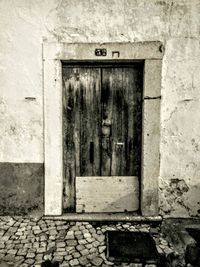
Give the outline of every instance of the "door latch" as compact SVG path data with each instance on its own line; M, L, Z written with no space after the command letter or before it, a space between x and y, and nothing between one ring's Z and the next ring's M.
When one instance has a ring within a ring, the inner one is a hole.
M116 145L120 146L124 146L124 142L117 142Z

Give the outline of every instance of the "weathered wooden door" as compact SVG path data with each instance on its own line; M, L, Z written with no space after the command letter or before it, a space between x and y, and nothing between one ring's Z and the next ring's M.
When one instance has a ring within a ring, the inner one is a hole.
M64 211L89 212L113 212L136 211L139 207L139 187L140 165L141 121L142 67L139 63L129 66L101 66L75 67L63 66L63 129L64 151L64 188L63 203Z

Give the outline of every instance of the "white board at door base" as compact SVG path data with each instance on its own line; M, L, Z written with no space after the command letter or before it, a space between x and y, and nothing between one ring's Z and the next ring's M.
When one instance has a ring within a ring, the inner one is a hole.
M131 212L139 210L139 184L138 177L134 176L97 176L93 177L76 177L76 213L91 212Z

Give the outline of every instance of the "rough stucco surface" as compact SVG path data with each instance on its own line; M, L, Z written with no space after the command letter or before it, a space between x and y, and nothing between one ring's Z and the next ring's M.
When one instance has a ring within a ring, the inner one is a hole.
M200 107L199 103L200 97L200 78L199 74L200 70L199 58L200 54L199 32L200 12L200 0L168 0L164 1L148 0L104 0L100 1L90 0L83 1L77 0L46 0L42 1L30 0L21 0L17 1L7 0L0 0L0 7L0 86L1 90L0 99L0 146L0 162L43 162L43 92L42 69L42 43L54 41L71 42L113 42L162 41L165 47L165 54L163 59L162 82L161 121L161 135L160 196L161 214L172 216L194 216L199 214L200 208L200 152L200 139L199 135L200 129ZM33 101L24 98L27 97L35 97ZM175 187L172 192L168 189Z

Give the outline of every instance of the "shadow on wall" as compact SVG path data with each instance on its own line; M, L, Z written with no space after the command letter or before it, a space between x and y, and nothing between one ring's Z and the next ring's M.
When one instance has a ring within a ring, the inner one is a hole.
M43 164L37 163L0 163L0 215L13 215L38 214L43 213L44 177L44 168Z

